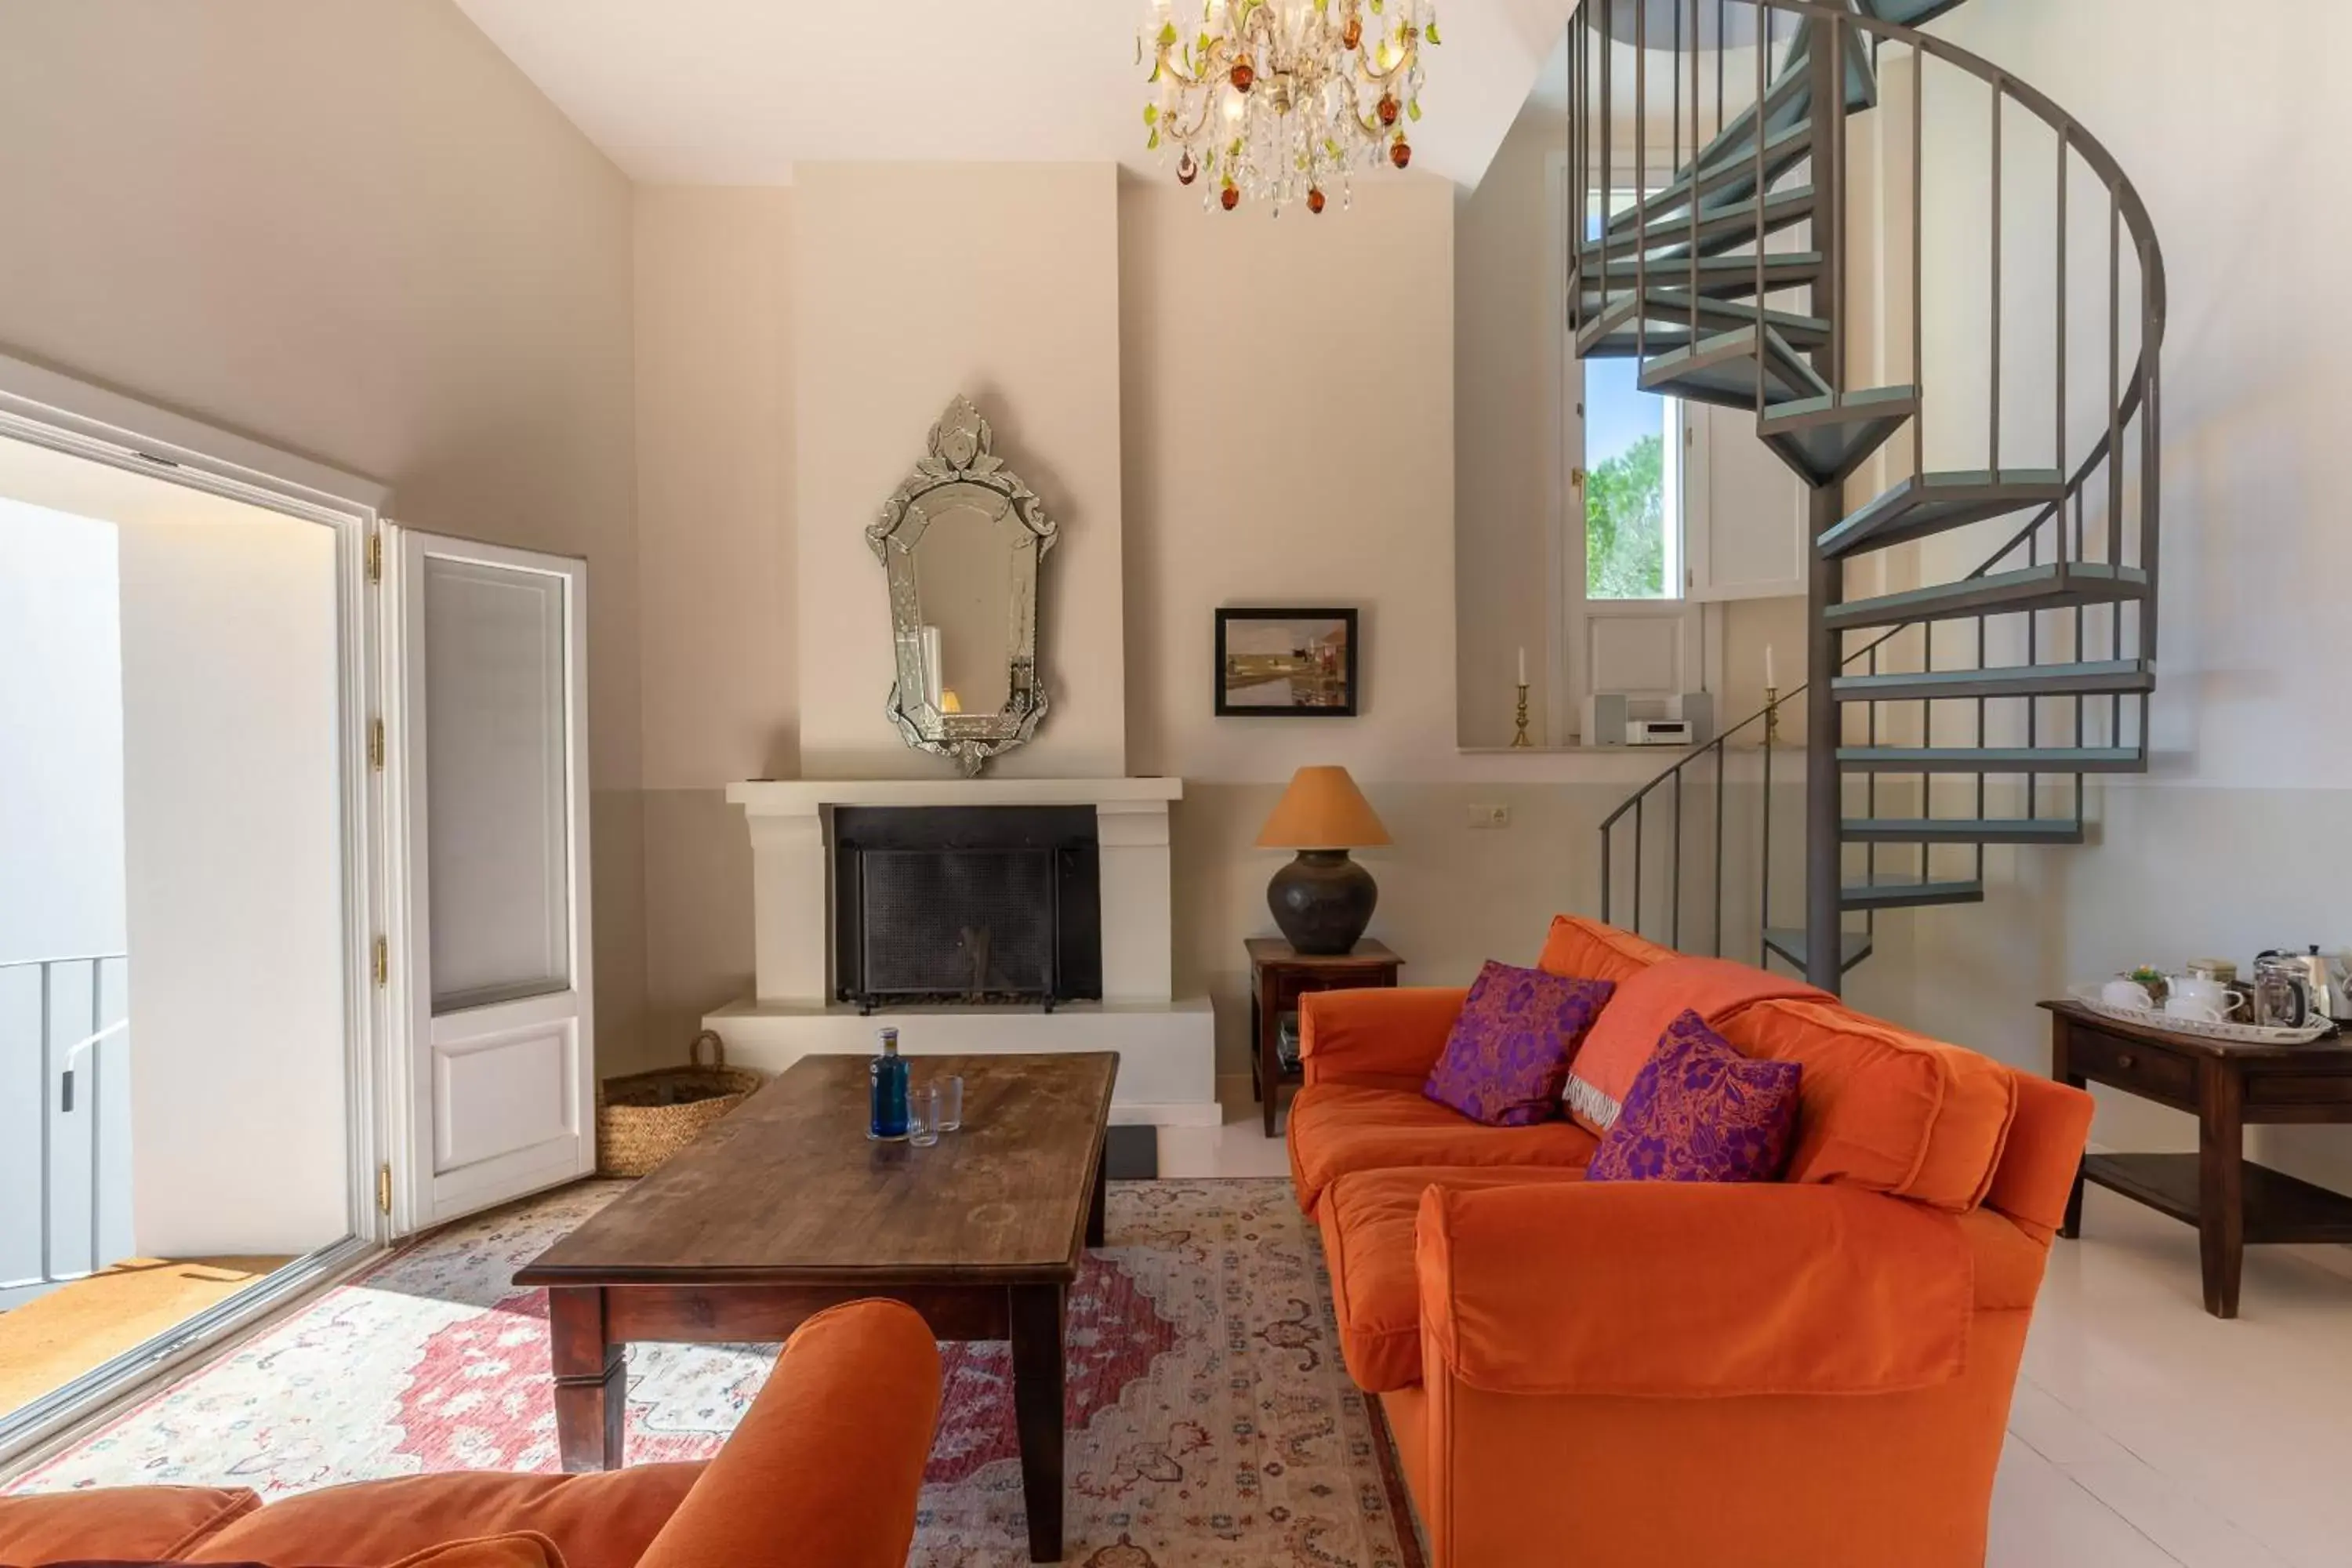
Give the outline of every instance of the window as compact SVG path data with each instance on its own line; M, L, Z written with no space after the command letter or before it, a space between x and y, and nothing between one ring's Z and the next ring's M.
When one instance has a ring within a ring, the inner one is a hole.
M1677 400L1642 391L1637 385L1638 362L1631 360L1585 361L1585 462L1586 597L1593 601L1677 598L1682 583L1682 412Z

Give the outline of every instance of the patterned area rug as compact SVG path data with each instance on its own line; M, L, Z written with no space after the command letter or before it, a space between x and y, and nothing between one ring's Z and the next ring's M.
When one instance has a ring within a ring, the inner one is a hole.
M1086 1568L1419 1568L1422 1559L1397 1483L1385 1428L1341 1367L1320 1246L1282 1180L1113 1183L1107 1249L1089 1255L1068 1305L1066 1562ZM270 1497L351 1480L457 1468L554 1471L557 1464L543 1293L513 1289L510 1273L625 1188L595 1182L493 1213L403 1252L163 1393L16 1483L16 1490L161 1483L242 1484ZM971 1568L1027 1562L1007 1346L943 1344L946 1390L911 1561L927 1568ZM758 1347L640 1345L630 1349L626 1445L632 1463L713 1454L763 1381L772 1352Z

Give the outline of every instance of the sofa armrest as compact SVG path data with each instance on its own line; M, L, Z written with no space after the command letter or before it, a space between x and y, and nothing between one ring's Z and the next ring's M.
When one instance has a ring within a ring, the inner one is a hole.
M1972 1256L1954 1217L1880 1194L1828 1185L1632 1183L1560 1184L1465 1192L1433 1186L1423 1194L1415 1233L1426 1379L1444 1367L1463 1384L1493 1393L1686 1398L1892 1392L1940 1384L1961 1373L1973 1306Z
M1313 992L1300 996L1300 1048L1305 1085L1330 1083L1419 1090L1439 1057L1468 993L1457 987L1407 987Z
M790 1338L767 1382L738 1426L638 1562L640 1568L903 1568L912 1542L918 1494L933 1437L942 1387L936 1343L919 1313L897 1302L860 1301L827 1310L806 1321Z

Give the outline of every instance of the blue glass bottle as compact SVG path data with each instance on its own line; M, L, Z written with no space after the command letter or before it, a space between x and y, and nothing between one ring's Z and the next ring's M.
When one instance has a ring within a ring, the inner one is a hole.
M898 1032L894 1027L885 1027L878 1031L879 1053L869 1062L869 1138L881 1141L904 1141L908 1133L908 1078L907 1062L899 1056Z

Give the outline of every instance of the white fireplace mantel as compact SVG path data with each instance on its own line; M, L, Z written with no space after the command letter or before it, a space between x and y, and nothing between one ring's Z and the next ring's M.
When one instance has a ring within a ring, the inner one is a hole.
M832 998L831 864L832 809L843 806L1093 805L1097 814L1102 932L1103 1000L1063 1006L1055 1012L936 1006L892 1012L908 1054L1117 1048L1123 1055L1113 1117L1121 1121L1215 1124L1213 1017L1206 997L1177 998L1173 986L1169 807L1183 795L1181 778L992 779L747 781L730 785L727 798L745 811L753 858L756 995L705 1019L727 1042L731 1061L775 1071L809 1051L866 1049L873 1022Z

